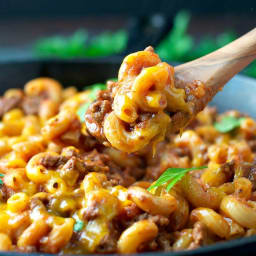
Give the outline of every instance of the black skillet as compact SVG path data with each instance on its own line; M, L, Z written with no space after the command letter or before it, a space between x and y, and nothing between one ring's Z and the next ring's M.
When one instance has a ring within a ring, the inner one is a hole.
M86 86L98 82L103 82L110 78L116 78L121 59L119 58L111 58L113 59L89 60L77 60L73 61L65 60L32 60L9 62L0 62L0 92L2 94L6 90L10 88L22 88L27 81L34 78L44 76L55 78L66 86L74 85L81 89ZM220 112L231 109L235 109L247 113L256 119L256 80L244 76L238 75L231 80L224 90L219 93L210 104L217 106ZM139 256L152 255L165 256L170 255L177 256L185 255L190 256L201 255L205 255L209 256L214 255L222 256L235 255L256 255L256 236L224 242L190 251L178 252L174 253L170 252L166 253L143 253ZM26 254L11 252L2 252L0 255L7 255L14 256L19 255L23 256L27 255L29 256L44 255L41 253Z

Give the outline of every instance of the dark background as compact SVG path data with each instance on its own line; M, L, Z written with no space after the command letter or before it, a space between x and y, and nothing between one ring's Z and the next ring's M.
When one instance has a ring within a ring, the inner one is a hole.
M241 1L231 0L214 1L210 0L199 1L187 0L128 0L130 1L114 0L103 1L97 0L92 1L80 0L64 0L60 1L48 0L1 0L0 13L1 18L28 17L63 17L95 15L136 15L143 16L153 14L157 12L165 13L167 15L172 15L181 8L190 10L197 14L223 14L227 13L248 14L255 14L255 10L256 4L255 0L245 0Z
M229 0L218 0L214 1L210 0L199 1L187 0L132 0L128 1L114 0L103 1L97 0L90 1L82 0L20 0L0 0L0 60L23 58L33 58L34 56L30 49L34 41L42 37L59 34L64 35L68 35L80 28L85 28L89 30L93 33L97 33L104 30L128 29L134 26L134 23L141 23L157 14L161 14L169 20L171 25L171 21L174 16L179 10L186 9L192 13L192 19L189 28L189 32L196 37L207 34L217 34L227 29L234 29L238 34L242 34L256 26L256 0L245 0L241 1Z

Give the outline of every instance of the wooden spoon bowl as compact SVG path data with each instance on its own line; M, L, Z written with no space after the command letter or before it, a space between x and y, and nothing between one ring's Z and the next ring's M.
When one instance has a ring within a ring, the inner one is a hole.
M175 113L172 117L172 123L169 131L172 132L176 131L186 126L191 119L206 106L211 99L216 95L231 78L253 61L256 57L256 28L246 34L225 46L209 54L195 60L175 67L175 86L178 88L182 88L186 90L188 86L199 81L205 85L205 94L200 97L190 97L187 93L187 101L190 107L190 113L180 112Z

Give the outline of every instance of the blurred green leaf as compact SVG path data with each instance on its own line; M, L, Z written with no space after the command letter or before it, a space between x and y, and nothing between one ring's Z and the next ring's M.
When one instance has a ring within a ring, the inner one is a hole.
M192 60L200 57L210 53L218 49L231 42L237 38L237 35L232 31L228 31L221 34L216 37L210 36L203 36L199 41L197 45L192 50L189 55L189 60Z
M79 220L78 222L77 220L73 228L75 232L78 232L82 230L84 226L84 222Z
M162 40L156 49L161 58L171 61L178 61L183 62L192 60L198 58L211 52L229 43L238 37L233 31L227 31L221 34L216 37L210 36L203 36L196 44L194 38L190 35L189 35L187 31L191 17L187 11L180 11L175 17L173 27L164 40Z
M88 39L88 35L87 31L83 30L77 30L73 35L69 37L65 37L57 36L38 40L35 45L35 50L38 55L44 57L48 57L52 56L61 57L65 58L78 56L83 55L84 50L86 43Z
M216 39L217 47L218 48L222 47L227 44L235 40L238 36L234 31L227 31L218 35Z
M200 40L196 47L188 54L189 58L189 60L192 60L198 58L207 54L217 49L218 48L216 42L214 38L209 36L206 36Z
M83 123L85 120L84 116L86 111L87 111L88 107L90 106L91 102L86 102L88 103L85 103L80 107L79 108L77 111L77 114L79 118L81 123Z
M189 172L195 170L204 169L208 167L206 166L200 166L202 167L183 168L169 168L153 183L152 184L147 190L150 191L155 188L159 187L165 184L167 184L166 190L167 192L178 182Z
M120 30L115 33L107 32L105 32L99 35L92 39L89 46L88 47L85 52L87 57L88 56L105 56L120 52L125 49L128 38L127 34L124 30Z
M235 129L236 128L240 127L241 123L244 119L243 117L241 118L236 118L232 116L224 116L220 122L218 122L214 123L214 125L215 129L222 133L226 133L231 131Z
M100 90L104 90L106 89L106 85L101 83L98 83L94 84L90 86L85 87L84 89L86 90L90 90L90 92L89 97L93 100L95 100L97 96L97 94Z
M160 57L167 60L179 61L185 58L188 53L192 50L194 44L194 40L191 36L187 34L187 30L190 19L190 15L187 11L182 11L178 13L174 19L174 23L172 29L166 37L158 46L156 50Z
M256 78L256 61L253 62L245 69L243 73L246 75Z
M4 174L0 173L0 186L2 186L4 184L2 179L4 176Z
M105 32L96 36L89 40L88 32L85 30L79 30L69 37L56 36L54 37L44 38L37 41L34 46L36 54L41 57L59 57L63 58L84 57L92 57L107 56L118 53L124 50L127 44L128 36L126 31L122 30L115 32Z

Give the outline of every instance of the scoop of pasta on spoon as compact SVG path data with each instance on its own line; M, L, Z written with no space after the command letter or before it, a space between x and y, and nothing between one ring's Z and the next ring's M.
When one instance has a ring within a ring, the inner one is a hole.
M85 122L88 132L106 145L110 145L122 151L130 153L139 151L151 143L153 146L164 139L167 133L174 132L184 128L208 103L215 95L231 78L245 67L256 58L256 29L253 30L231 43L216 51L198 59L178 66L174 68L165 62L161 62L160 58L154 51L152 47L147 47L144 51L140 51L129 55L124 59L119 70L118 78L118 82L109 82L107 90L100 92L97 98L88 109L85 115Z

